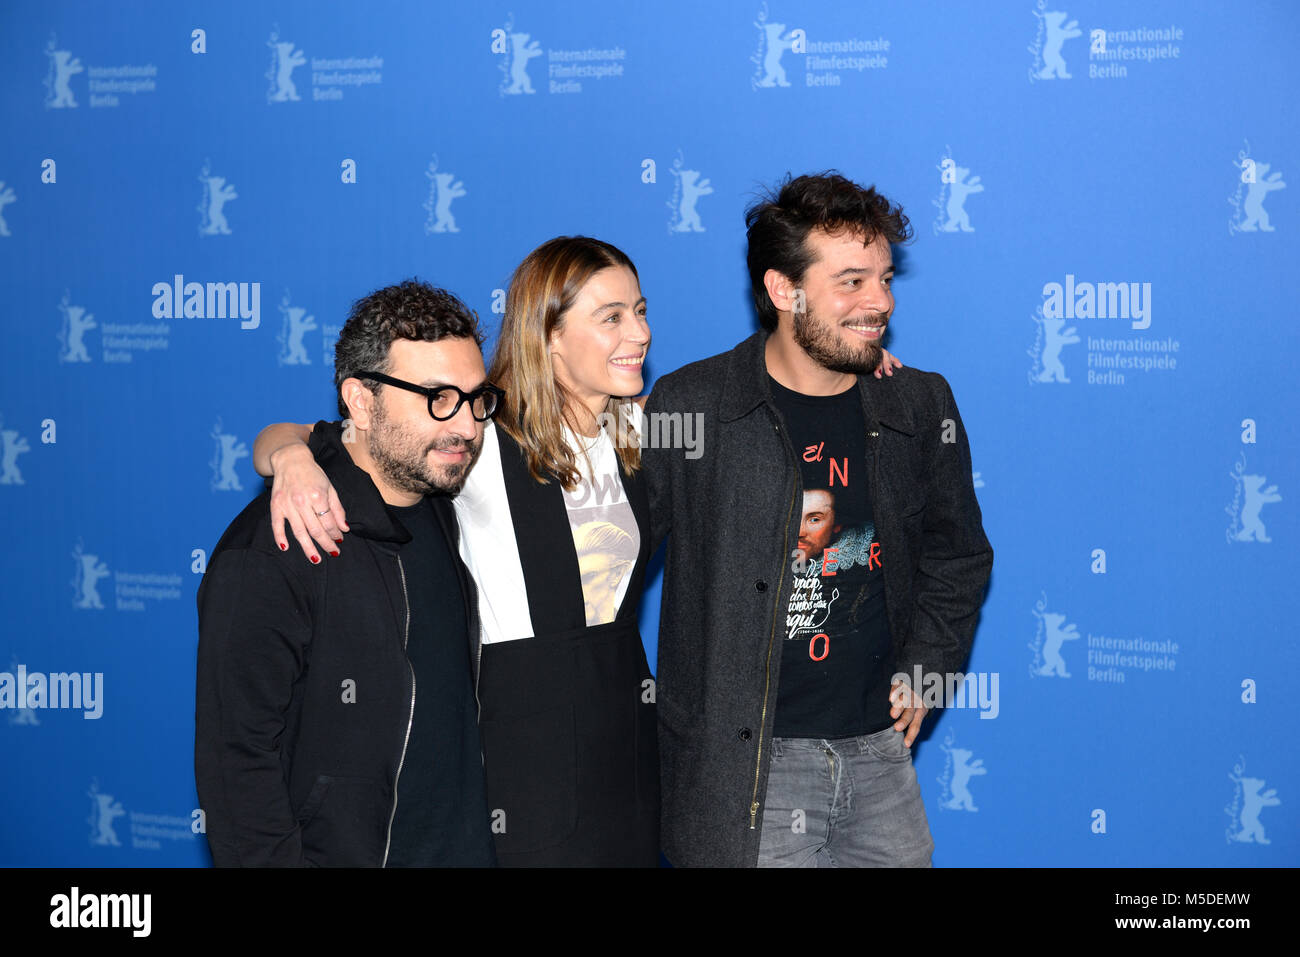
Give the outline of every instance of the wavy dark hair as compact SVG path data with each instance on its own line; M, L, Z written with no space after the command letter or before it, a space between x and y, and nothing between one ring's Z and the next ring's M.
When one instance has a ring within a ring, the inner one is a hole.
M805 241L810 231L816 228L831 233L847 230L862 233L865 245L882 235L892 245L909 241L913 237L910 224L901 207L893 204L872 187L862 188L834 170L812 175L788 176L774 189L765 191L745 212L748 245L747 260L754 302L762 327L770 332L777 328L778 313L765 288L764 277L768 269L774 269L795 283L800 283L814 258Z
M472 338L481 349L483 341L476 314L452 293L416 279L409 279L398 284L380 289L355 302L341 331L335 349L335 380L340 417L347 418L350 414L341 396L341 385L347 379L368 371L387 373L391 363L389 349L394 340L435 341L450 338ZM375 394L382 388L381 384L365 380L364 384Z

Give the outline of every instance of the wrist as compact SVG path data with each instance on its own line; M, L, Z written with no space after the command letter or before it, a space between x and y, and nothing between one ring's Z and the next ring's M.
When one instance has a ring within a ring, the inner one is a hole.
M302 455L312 458L310 450L306 444L295 440L272 451L268 460L273 475L279 474L282 468L291 462L295 456Z

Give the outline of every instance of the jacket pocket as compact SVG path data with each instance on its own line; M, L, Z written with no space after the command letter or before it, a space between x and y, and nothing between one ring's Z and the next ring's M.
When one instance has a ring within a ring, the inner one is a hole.
M305 827L314 819L324 801L334 779L332 776L319 775L297 815L299 825Z
M382 861L387 824L392 807L392 790L387 782L378 778L320 775L298 813L304 857L313 864L323 866L379 867Z
M573 706L565 704L523 716L511 715L482 721L481 728L489 809L494 825L497 851L501 855L524 854L559 845L573 835L577 828L576 757L576 735Z
M900 515L904 522L920 518L924 511L926 503L924 499L917 501L905 501L900 510Z

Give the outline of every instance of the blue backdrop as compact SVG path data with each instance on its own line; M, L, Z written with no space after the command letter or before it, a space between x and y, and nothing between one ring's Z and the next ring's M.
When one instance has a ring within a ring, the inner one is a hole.
M903 203L918 237L903 255L889 347L909 364L947 375L965 417L995 569L961 700L928 724L915 756L941 865L1293 865L1300 862L1295 744L1297 489L1295 279L1300 240L1296 193L1299 12L1288 2L1221 5L1106 0L880 3L541 3L8 3L0 16L0 250L10 360L0 388L0 500L9 544L0 560L2 582L0 864L206 865L192 771L196 588L221 530L260 488L248 452L266 422L335 417L331 347L352 300L412 274L457 291L495 332L512 266L547 237L584 232L618 244L636 261L651 309L651 376L729 348L752 331L741 212L760 183L831 166ZM644 601L643 628L653 663L659 581Z

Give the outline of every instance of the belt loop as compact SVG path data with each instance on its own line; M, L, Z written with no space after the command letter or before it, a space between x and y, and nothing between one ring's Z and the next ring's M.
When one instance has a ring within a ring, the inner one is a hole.
M782 738L773 737L771 741L771 757L774 758L781 757L783 754Z

